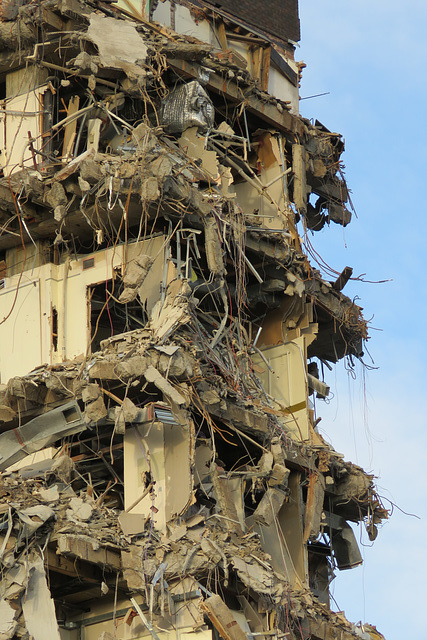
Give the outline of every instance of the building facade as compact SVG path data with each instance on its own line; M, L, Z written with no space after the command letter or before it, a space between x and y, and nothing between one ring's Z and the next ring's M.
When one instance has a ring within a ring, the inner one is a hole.
M375 639L384 637L371 624L355 625L330 608L329 586L337 570L351 569L363 562L351 524L362 526L371 542L388 515L376 490L373 477L335 451L318 432L322 402L330 393L322 372L340 360L361 358L368 333L360 308L342 292L353 271L348 266L330 282L315 267L311 237L326 225L350 223L351 203L340 160L344 147L342 136L299 116L299 86L303 65L293 55L300 36L297 0L242 2L190 0L149 1L10 0L1 4L0 41L0 343L0 523L0 638L83 640L148 638L188 640Z

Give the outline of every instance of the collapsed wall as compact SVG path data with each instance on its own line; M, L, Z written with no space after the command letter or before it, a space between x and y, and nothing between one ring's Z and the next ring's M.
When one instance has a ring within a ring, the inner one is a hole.
M318 433L318 405L330 392L321 372L342 358L361 358L368 334L360 308L341 292L352 273L348 267L331 283L308 261L312 250L308 234L334 222L345 226L351 219L349 195L339 160L344 147L341 136L298 116L299 67L293 58L292 34L278 38L267 22L255 26L243 3L239 16L205 2L151 3L147 13L109 3L47 0L34 4L4 3L0 31L1 205L0 443L1 527L0 638L168 638L243 640L247 638L381 638L372 625L355 626L330 608L329 587L335 572L363 562L350 522L363 524L371 541L387 514L370 475L335 451Z

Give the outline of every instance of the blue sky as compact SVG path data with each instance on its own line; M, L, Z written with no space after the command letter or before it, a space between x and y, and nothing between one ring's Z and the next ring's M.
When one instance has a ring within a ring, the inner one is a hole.
M301 113L307 118L318 118L325 126L344 135L346 175L358 217L344 230L335 224L310 238L327 263L339 272L347 265L370 280L392 279L386 284L349 283L343 291L351 297L358 296L366 318L373 317L368 348L378 370L364 371L358 366L354 381L341 364L327 378L335 397L328 404L318 403L322 434L347 458L376 474L381 495L421 519L403 515L396 507L391 519L383 526L373 548L361 546L365 562L362 568L337 573L333 588L334 598L351 620L373 623L389 640L426 637L424 615L427 590L425 574L427 566L426 530L427 524L427 427L423 399L425 393L424 374L427 357L425 318L427 312L425 270L427 227L423 188L427 182L427 140L425 120L427 109L426 65L427 61L427 0L359 0L350 3L339 0L300 0L301 45L295 56L306 63L301 88L301 97L326 92L330 95L301 101ZM362 544L369 544L366 535L362 535Z

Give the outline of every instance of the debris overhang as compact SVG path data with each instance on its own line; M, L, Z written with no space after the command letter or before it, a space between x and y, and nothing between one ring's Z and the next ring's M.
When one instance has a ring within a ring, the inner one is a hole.
M245 92L237 85L225 77L223 79L217 71L221 72L223 70L225 76L226 68L219 67L218 69L212 69L212 73L209 76L207 87L219 95L226 95L228 99L239 104L243 101L246 105L246 109L261 121L275 127L289 135L303 135L304 131L304 125L301 119L298 118L286 111L280 110L274 104L270 104L245 91ZM192 64L185 60L175 59L169 59L169 63L174 70L186 78L199 78L201 71L201 65Z

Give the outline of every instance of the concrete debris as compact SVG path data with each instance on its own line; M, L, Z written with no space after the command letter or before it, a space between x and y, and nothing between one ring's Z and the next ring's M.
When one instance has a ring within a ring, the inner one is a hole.
M85 386L81 391L81 395L83 402L87 404L96 400L101 396L101 390L98 384L93 383Z
M59 493L57 485L54 485L46 489L41 488L39 492L40 494L40 498L44 501L48 503L53 502L57 502L59 499Z
M135 261L128 264L123 280L124 289L119 298L119 301L123 303L128 303L133 301L137 297L138 289L143 283L149 270L153 263L153 258L146 255L142 255L135 259ZM154 200L159 196L156 182L157 195L150 199ZM143 198L144 199L148 199L147 197Z
M97 399L87 403L85 407L85 418L88 424L95 423L101 420L107 416L108 412L106 407L102 396L99 396Z
M82 500L81 498L75 497L70 500L69 507L67 511L67 515L69 519L75 521L75 519L83 521L87 521L91 518L93 511L92 506L87 502Z
M69 456L65 455L61 455L54 460L51 467L51 471L56 474L59 479L66 484L68 484L72 478L72 474L74 467L74 462Z
M286 492L276 489L268 488L262 498L253 515L254 520L259 524L265 525L267 526L273 524L282 505L286 498Z
M260 564L254 560L252 561L247 561L242 558L234 557L232 559L232 563L240 579L242 580L243 584L261 594L278 595L283 588L274 578L273 572L262 564Z
M117 20L113 17L104 16L96 13L91 13L89 26L86 32L85 37L90 40L97 46L100 64L105 67L121 69L131 76L144 76L145 74L143 67L147 54L147 46L143 38L139 35L135 25L128 21L124 21L118 24Z
M334 569L351 569L362 561L351 523L363 523L372 542L389 514L377 492L374 477L338 454L317 431L322 402L329 395L328 368L342 358L351 369L369 337L360 306L342 292L353 271L346 266L335 281L328 281L311 261L315 255L303 237L332 223L349 224L352 206L341 163L343 136L299 116L299 82L303 65L294 58L299 33L297 0L270 0L255 16L245 3L168 0L140 4L77 0L42 0L37 4L5 0L0 11L0 63L3 81L0 193L0 376L0 638L69 639L85 636L102 639L175 636L243 640L247 637L305 639L376 640L383 637L370 625L355 626L330 608L329 589Z
M271 474L268 481L269 487L279 485L286 486L288 477L289 477L290 471L284 464L274 464Z
M150 365L145 372L144 376L147 382L154 383L158 390L162 392L170 401L178 405L185 405L186 401L184 397L157 371L154 367Z
M18 612L11 605L6 599L0 598L0 636L1 640L6 640L14 637L18 624L16 619Z

